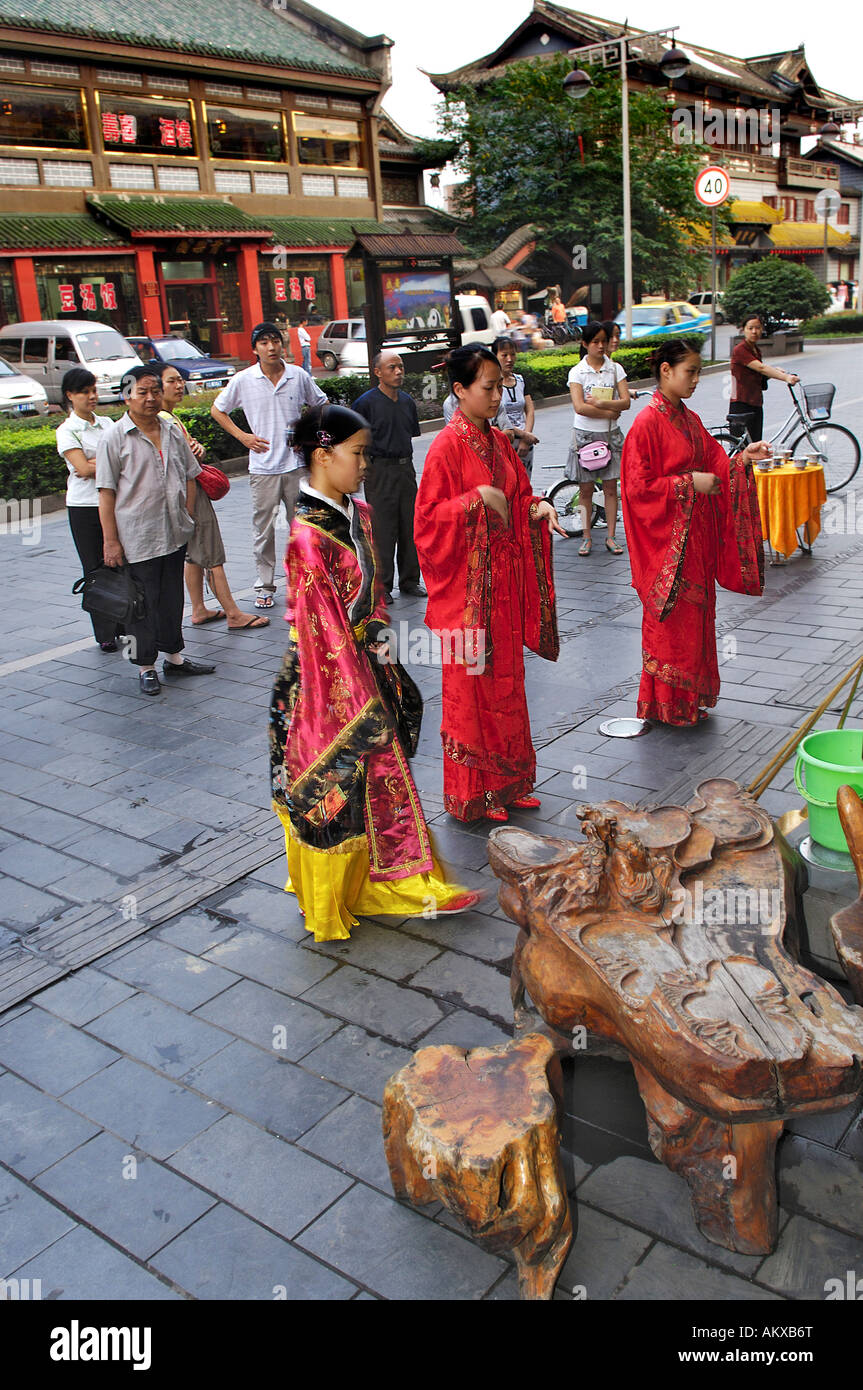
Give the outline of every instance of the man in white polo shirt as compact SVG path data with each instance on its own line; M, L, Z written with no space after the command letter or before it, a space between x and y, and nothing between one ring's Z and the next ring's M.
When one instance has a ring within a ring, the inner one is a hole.
M289 526L292 520L298 491L302 461L292 448L293 431L305 405L321 404L328 399L308 373L284 360L282 333L274 323L264 322L254 328L251 341L258 363L237 373L217 396L211 408L212 417L248 450L256 575L256 608L272 608L275 589L275 523L280 503L284 503ZM231 418L229 413L241 407L252 432L243 431Z

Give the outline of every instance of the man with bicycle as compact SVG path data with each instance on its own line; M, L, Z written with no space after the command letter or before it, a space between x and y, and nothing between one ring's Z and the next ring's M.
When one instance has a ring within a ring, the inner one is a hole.
M732 397L727 417L730 433L739 439L747 427L751 439L758 442L763 436L763 392L766 388L768 377L780 380L790 385L797 385L799 377L778 367L764 365L758 343L764 332L764 324L759 314L749 313L741 326L744 340L735 347L731 355Z

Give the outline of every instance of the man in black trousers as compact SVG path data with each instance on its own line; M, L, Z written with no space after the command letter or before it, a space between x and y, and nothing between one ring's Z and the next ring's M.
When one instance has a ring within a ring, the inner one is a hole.
M159 650L164 654L163 673L169 679L212 673L214 666L184 658L182 630L184 567L186 544L194 532L195 478L201 470L177 422L160 415L163 400L161 378L154 368L143 365L131 369L121 384L128 411L103 434L96 453L96 474L105 566L117 567L126 562L132 575L143 587L147 609L142 618L128 621L128 632L136 640L132 656L139 668L139 687L145 695L159 695L161 688L155 665Z
M372 525L386 601L391 602L394 579L394 562L397 556L400 595L427 597L420 581L420 568L413 537L414 511L417 489L412 453L412 439L421 433L415 402L400 388L404 378L403 361L396 350L385 350L374 357L373 368L379 384L355 400L353 408L368 421L372 439L370 466L365 479L365 495L372 511Z

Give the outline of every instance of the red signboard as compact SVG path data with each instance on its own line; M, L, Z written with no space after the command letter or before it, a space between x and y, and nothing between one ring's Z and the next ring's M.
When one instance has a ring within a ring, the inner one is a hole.
M81 301L81 307L83 311L88 311L95 312L97 306L95 296L92 285L83 283L79 286Z
M73 285L67 284L62 284L58 286L60 297L60 312L75 312L77 307L75 297L75 289Z
M315 281L313 276L305 276L303 282L303 297L309 301L314 301L315 297Z
M281 302L286 301L287 297L286 286L286 280L282 277L274 277L274 297L277 302Z

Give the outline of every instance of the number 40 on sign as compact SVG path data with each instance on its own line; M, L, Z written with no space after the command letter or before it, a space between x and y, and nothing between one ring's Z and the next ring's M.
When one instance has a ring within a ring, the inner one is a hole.
M699 172L695 180L694 189L696 197L703 205L713 208L717 207L725 201L729 195L730 189L730 179L727 171L719 166L709 166Z

